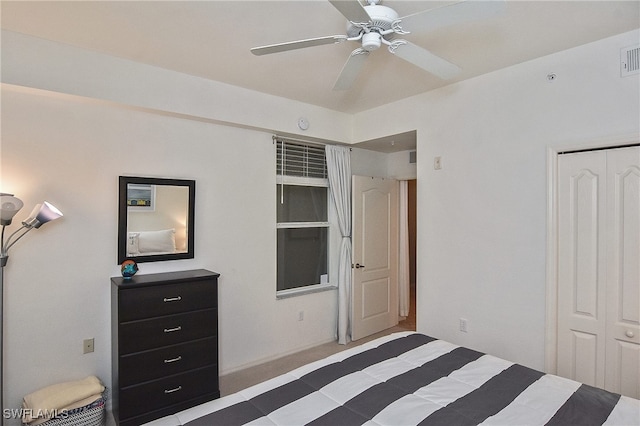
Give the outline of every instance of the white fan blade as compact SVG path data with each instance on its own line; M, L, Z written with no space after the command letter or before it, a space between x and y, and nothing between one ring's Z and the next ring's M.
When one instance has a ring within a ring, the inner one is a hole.
M369 23L371 20L370 16L362 5L358 0L329 0L332 5L344 16L350 21L356 23Z
M333 90L347 90L353 84L363 67L369 54L369 52L362 48L358 48L352 52L344 66L334 86Z
M492 0L488 1L476 0L468 0L427 10L399 18L401 28L405 31L431 30L451 25L474 20L485 19L502 14L506 9L506 2L503 0Z
M263 55L298 49L303 48L336 43L342 42L346 40L348 36L342 35L336 35L332 36L329 36L282 43L252 48L251 51L254 55Z
M435 55L423 48L404 40L395 40L389 50L397 56L443 79L449 79L458 74L461 70L458 66L449 62L442 58Z

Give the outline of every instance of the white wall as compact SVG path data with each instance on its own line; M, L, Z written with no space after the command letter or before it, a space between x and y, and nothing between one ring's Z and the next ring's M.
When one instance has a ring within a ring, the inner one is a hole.
M409 163L409 151L404 151L387 154L363 149L353 148L351 162L353 174L362 176L385 177L391 177L399 180L408 179L415 179L417 175L417 170L416 163Z
M410 163L410 151L401 151L399 152L387 154L387 176L389 176L399 180L407 180L416 179L417 175L417 163Z
M418 129L418 254L417 323L420 331L540 369L544 369L547 175L547 147L591 146L594 140L608 140L619 136L640 134L640 97L639 76L620 78L619 48L639 43L640 32L633 31L486 75L361 114L355 118L356 139L366 140L380 134ZM460 317L468 319L468 334L457 331ZM433 169L434 156L441 156L443 167L439 172ZM558 76L552 84L546 78L551 71ZM387 120L389 110L398 113L394 120Z
M312 125L303 137L346 143L351 143L352 116L346 114L299 102L240 88L234 86L98 53L2 29L2 82L9 84L80 96L120 104L129 108L151 110L159 113L209 121L232 126L294 134L301 132L297 126L299 116L305 116Z
M381 153L357 148L352 148L351 162L352 174L357 175L364 176L381 177L386 176L387 164L385 155Z
M22 395L49 384L95 374L110 384L110 277L120 274L116 264L117 196L117 176L125 174L196 179L196 258L192 260L140 264L140 273L197 268L205 268L221 273L219 299L221 372L228 371L267 358L332 340L335 332L335 291L276 301L275 296L275 172L273 147L270 134L79 102L70 98L3 88L2 97L2 188L19 195L27 207L16 218L22 220L33 205L45 198L60 208L66 216L29 234L12 249L5 273L5 372L6 408L19 407ZM82 339L95 337L96 353L82 356ZM297 322L297 311L305 310L305 321Z
M219 296L220 371L224 374L240 368L333 340L336 328L336 291L330 291L281 300L275 299L275 169L272 131L293 133L300 113L314 122L313 131L300 136L346 142L351 134L351 117L341 113L265 95L21 35L2 32L1 191L14 193L26 203L14 223L26 218L32 206L46 198L65 213L63 218L32 232L12 248L5 272L5 408L19 408L23 395L50 384L96 374L109 386L111 382L110 277L119 275L116 253L118 175L133 175L196 179L196 257L192 260L140 264L140 274L205 267L221 274ZM95 353L82 355L82 339L95 337ZM304 311L304 321L297 321L299 311Z
M13 249L5 273L5 408L18 407L23 394L52 383L96 373L110 385L109 276L116 276L117 176L123 174L192 178L197 180L196 259L140 265L143 273L204 267L220 273L220 348L222 372L333 339L335 327L335 291L275 301L275 257L275 186L271 131L294 132L298 116L305 115L315 123L308 136L343 142L366 140L411 130L418 130L418 318L419 330L538 368L544 365L546 146L578 145L596 138L639 132L638 77L619 78L618 49L638 42L637 31L533 61L351 117L323 109L19 35L2 35L2 190L16 193L27 204L19 219L44 198L61 207L66 217L31 233ZM393 167L373 154L374 163L356 159L359 169L378 176ZM96 353L82 356L81 343L84 338L96 337ZM458 333L458 317L469 319L469 334ZM432 171L432 157L443 156L443 171ZM298 310L305 310L305 322L295 322ZM550 71L559 75L553 84L545 79ZM398 111L392 121L388 111Z

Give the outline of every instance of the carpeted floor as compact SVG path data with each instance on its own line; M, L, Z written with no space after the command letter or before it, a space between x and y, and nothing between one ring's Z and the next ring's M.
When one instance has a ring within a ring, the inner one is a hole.
M221 396L225 396L292 370L303 365L341 351L364 343L379 337L399 331L416 330L416 312L414 287L412 287L410 313L407 318L400 322L397 326L373 335L345 345L340 345L336 342L331 342L265 363L220 377L220 384ZM115 426L115 422L111 413L109 411L106 426Z
M412 304L409 316L404 320L399 322L397 326L373 335L345 345L341 345L336 342L332 342L321 345L262 364L225 375L220 377L220 385L221 395L224 396L285 373L298 367L352 347L356 346L374 339L394 332L410 330L416 331L415 297L412 297Z

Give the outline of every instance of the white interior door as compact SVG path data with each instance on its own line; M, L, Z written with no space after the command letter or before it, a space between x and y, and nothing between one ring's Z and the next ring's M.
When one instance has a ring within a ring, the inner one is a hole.
M398 200L399 184L397 180L357 176L353 176L353 218L352 239L353 243L352 316L352 340L356 340L397 325L398 321Z
M557 370L558 374L593 386L604 387L604 361L605 350L604 341L606 322L606 266L605 251L598 244L604 238L606 190L606 158L600 150L592 152L561 155L558 160L558 255L558 349Z
M558 337L557 374L592 385L637 398L640 393L640 198L640 147L627 148L560 155L558 161Z
M636 398L640 398L640 147L611 150L607 155L607 183L609 238L610 255L607 270L607 314L606 347L605 388L611 391Z

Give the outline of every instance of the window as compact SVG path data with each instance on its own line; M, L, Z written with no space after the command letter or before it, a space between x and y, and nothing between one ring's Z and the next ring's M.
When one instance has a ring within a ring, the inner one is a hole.
M330 225L328 219L328 183L324 147L276 139L277 199L277 290L278 296L321 288L328 285L328 253Z

